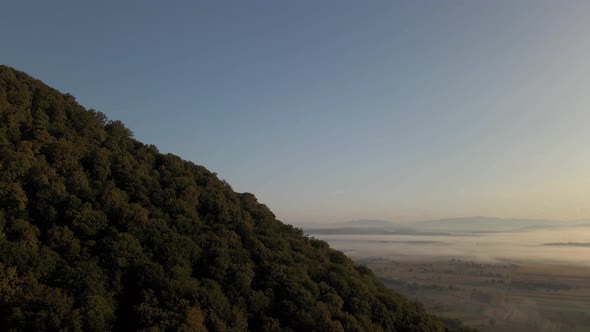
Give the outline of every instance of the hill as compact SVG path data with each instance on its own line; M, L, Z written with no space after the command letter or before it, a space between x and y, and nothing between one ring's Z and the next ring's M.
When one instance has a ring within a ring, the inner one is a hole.
M463 233L491 233L524 231L540 229L554 229L575 226L583 227L588 225L578 221L574 222L546 220L540 219L513 219L476 216L472 217L452 218L420 221L408 223L397 223L388 221L376 220L364 220L325 224L302 225L306 234L317 235L419 235L427 236L438 235L442 236L449 235L455 235Z
M433 230L449 232L504 232L515 231L539 228L551 228L569 226L571 223L559 221L536 219L509 219L479 216L473 217L455 218L422 221L415 224L417 228L427 230Z
M400 225L397 223L385 220L371 220L367 219L365 220L355 220L339 223L334 223L329 225L332 227L355 228L396 228ZM324 227L327 228L329 227Z
M565 242L561 242L557 243L546 243L542 245L549 246L556 246L575 247L590 247L590 243L571 242L563 243Z
M171 154L161 154L156 147L138 142L121 122L108 120L102 113L83 109L71 95L63 94L12 68L0 65L0 330L27 330L102 331L106 330L259 331L446 331L443 322L423 310L421 306L386 288L367 267L356 265L340 252L331 249L325 242L304 236L301 230L279 222L270 210L249 193L238 193L208 170Z

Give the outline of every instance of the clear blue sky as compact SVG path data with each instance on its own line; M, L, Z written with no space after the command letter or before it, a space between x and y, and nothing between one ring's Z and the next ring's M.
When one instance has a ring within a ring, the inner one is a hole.
M112 119L122 120L135 134L136 138L209 168L231 184L235 190L253 192L286 222L325 222L367 218L406 220L473 215L572 219L590 217L590 1L215 1L153 2L4 1L0 6L0 62L24 71L63 91L73 94L85 107L102 111Z

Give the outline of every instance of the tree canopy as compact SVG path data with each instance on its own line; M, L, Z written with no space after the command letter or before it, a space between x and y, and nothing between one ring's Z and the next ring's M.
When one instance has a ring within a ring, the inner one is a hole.
M448 331L439 319L425 312L421 306L386 288L366 267L357 265L342 253L332 249L325 242L305 236L301 230L279 222L270 210L249 193L238 193L207 169L173 155L160 153L156 147L138 142L121 122L108 120L101 112L83 109L70 94L63 94L24 73L5 66L0 66L0 330L27 330L102 331L106 330L259 331Z

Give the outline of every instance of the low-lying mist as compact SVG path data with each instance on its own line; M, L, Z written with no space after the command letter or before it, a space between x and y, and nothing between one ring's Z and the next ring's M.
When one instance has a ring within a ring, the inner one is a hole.
M373 235L314 234L312 230L307 231L310 235L328 242L333 247L344 252L354 258L381 257L393 259L446 258L465 258L482 261L513 261L532 260L547 263L559 264L563 263L590 266L590 249L587 245L590 241L590 227L583 227L579 226L555 229L546 229L493 233L469 233L446 235L401 235L397 234Z

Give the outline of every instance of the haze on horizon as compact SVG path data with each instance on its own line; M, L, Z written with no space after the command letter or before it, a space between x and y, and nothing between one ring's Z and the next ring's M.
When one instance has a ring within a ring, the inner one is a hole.
M218 1L187 3L171 2L165 9L158 2L127 3L5 2L0 13L0 33L5 45L0 53L0 63L22 70L76 96L82 105L104 112L109 118L122 120L135 134L135 138L214 170L238 191L252 192L286 222L326 222L359 219L417 220L477 215L568 220L590 218L590 93L590 3L583 1L528 1L512 2L425 1L419 2Z

